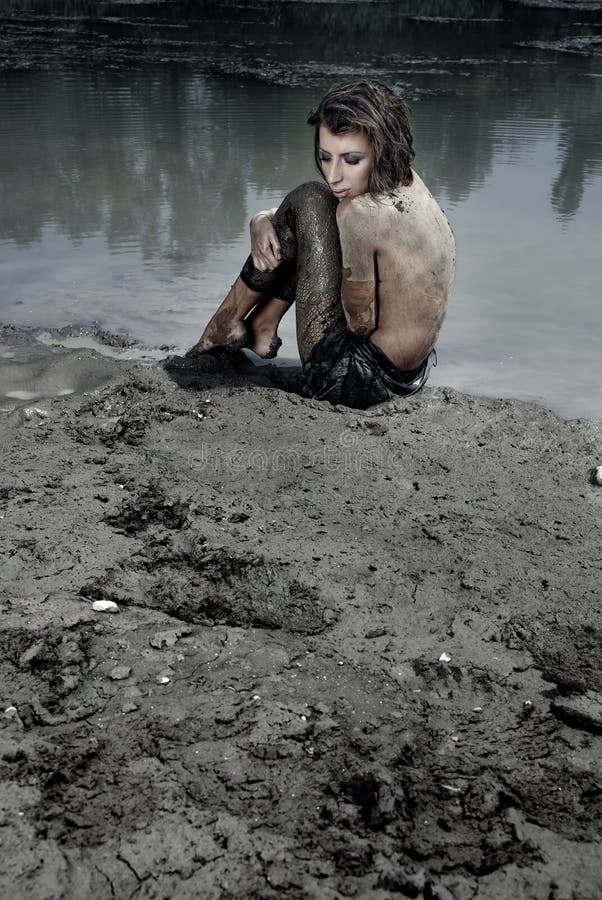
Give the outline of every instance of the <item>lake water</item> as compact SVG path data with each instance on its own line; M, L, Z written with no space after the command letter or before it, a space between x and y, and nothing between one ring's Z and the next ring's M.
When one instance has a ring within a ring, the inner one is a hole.
M601 312L602 254L602 20L598 4L585 2L570 9L532 8L503 0L405 0L393 3L89 3L73 1L0 3L0 321L6 324L53 326L97 324L153 345L191 346L236 274L248 250L248 220L255 210L276 205L290 187L315 176L306 114L329 85L345 78L368 74L400 88L410 101L417 154L415 166L449 216L459 245L456 286L438 346L439 364L430 381L475 393L537 400L569 417L602 418ZM293 313L282 322L283 359L297 358Z

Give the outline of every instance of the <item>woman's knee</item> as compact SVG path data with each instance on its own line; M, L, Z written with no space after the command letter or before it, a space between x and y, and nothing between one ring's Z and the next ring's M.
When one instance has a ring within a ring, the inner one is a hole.
M335 214L338 201L327 185L321 182L312 181L303 183L292 190L285 199L283 205L293 209L297 213L307 213L311 212L328 215Z

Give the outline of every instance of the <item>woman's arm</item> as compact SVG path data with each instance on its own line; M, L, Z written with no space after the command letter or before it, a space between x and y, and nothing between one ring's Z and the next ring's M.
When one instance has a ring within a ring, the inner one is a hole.
M255 267L260 271L270 271L276 268L281 260L280 243L272 221L278 207L276 207L269 210L261 211L255 214L250 221L251 253Z
M349 329L357 334L368 336L376 329L376 297L374 280L360 281L350 280L351 269L343 267L342 294L342 303Z
M341 243L342 257L342 287L341 300L349 329L355 333L369 336L377 327L377 301L375 261L376 251L374 244L369 212L360 203L342 200L337 209L337 221Z

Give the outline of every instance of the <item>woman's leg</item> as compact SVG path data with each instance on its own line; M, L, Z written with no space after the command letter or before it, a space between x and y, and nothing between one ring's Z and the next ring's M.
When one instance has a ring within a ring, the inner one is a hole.
M249 339L248 348L264 359L270 359L275 357L282 342L278 335L278 327L281 320L294 301L289 301L276 297L262 299L247 317L244 324L248 327Z
M301 359L304 363L310 356L315 346L334 322L344 317L340 300L341 280L341 252L336 216L337 200L326 185L314 181L300 186L289 193L275 214L274 223L281 245L282 262L275 270L264 272L257 270L250 255L227 296L211 319L197 344L189 352L205 352L216 347L239 348L249 346L261 355L278 350L277 325L294 300L296 307L297 342Z
M266 327L264 339L275 338L277 324L294 300L296 307L297 341L301 360L305 362L310 356L315 346L334 322L343 318L343 311L340 299L341 283L341 252L336 216L337 200L326 185L316 182L311 182L299 186L287 195L274 217L274 224L281 243L282 261L279 267L271 272L261 272L254 267L252 257L248 257L240 277L249 289L261 292L272 300L263 302L249 317L251 324L254 319L259 326L270 325L275 326L271 332Z
M301 186L290 195L296 237L298 248L295 300L298 349L302 362L306 362L323 336L337 321L345 320L341 300L342 259L336 213L338 202L328 187L321 183L313 182Z
M237 350L247 345L249 336L247 326L243 320L262 298L262 294L249 289L243 282L239 276L231 287L228 293L210 320L197 343L189 350L187 354L205 353L213 349L222 348Z

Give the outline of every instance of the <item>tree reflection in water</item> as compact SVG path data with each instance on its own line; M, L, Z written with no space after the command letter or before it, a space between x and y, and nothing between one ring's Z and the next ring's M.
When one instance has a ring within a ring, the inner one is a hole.
M310 105L324 87L342 77L366 73L398 85L413 100L420 168L436 192L458 203L485 181L501 143L511 151L525 140L520 120L557 123L560 135L557 169L549 191L554 212L565 219L577 213L587 179L602 165L600 127L589 112L602 106L600 72L595 14L562 10L534 10L497 0L404 0L394 3L258 3L212 2L140 4L14 0L5 4L0 53L7 74L0 85L5 138L0 143L3 201L0 207L0 237L22 243L36 241L49 221L73 239L102 230L111 248L136 239L146 258L158 253L177 261L202 260L208 245L236 240L247 221L246 186L251 183L260 191L288 190L305 170L310 139L303 129L304 105L293 100L289 86ZM584 49L580 54L557 54L517 45L528 41L553 43L575 35L576 15ZM227 72L239 80L204 80L198 72ZM260 87L276 81L283 85L281 96ZM421 140L421 122L428 123L428 140ZM293 123L290 108L299 105L299 121Z

